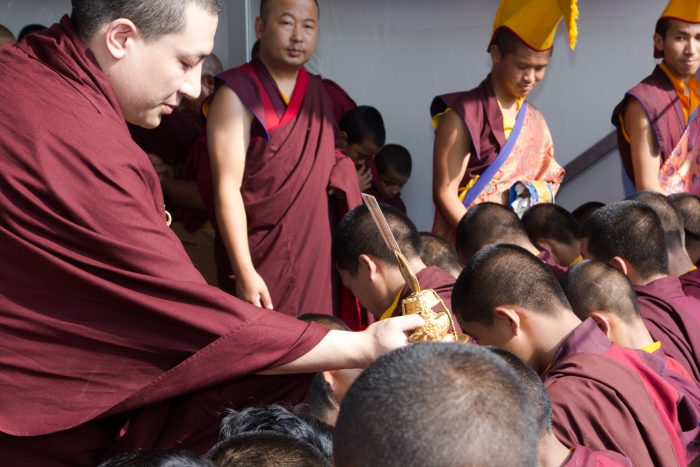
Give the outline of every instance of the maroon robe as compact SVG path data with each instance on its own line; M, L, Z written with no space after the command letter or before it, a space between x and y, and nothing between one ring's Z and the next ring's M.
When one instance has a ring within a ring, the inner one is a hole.
M618 453L610 451L594 451L584 446L576 446L572 455L568 462L564 463L564 467L633 467L631 461Z
M559 280L568 272L568 268L562 266L557 263L552 256L547 250L542 250L537 257L544 262L547 267L557 280Z
M569 445L583 445L594 450L610 450L622 454L630 459L635 467L670 466L685 465L685 449L680 438L682 429L678 415L678 408L681 398L677 391L646 365L635 350L622 348L612 343L597 327L595 322L589 318L573 331L561 344L550 367L542 377L552 403L554 432L563 443Z
M199 118L176 109L172 114L163 116L161 124L153 129L146 129L133 125L128 125L133 139L144 152L156 154L166 161L179 166L185 163L190 149L205 127L205 122Z
M696 299L700 300L700 269L695 269L679 277L685 295L692 297Z
M668 277L651 282L644 286L634 286L639 302L642 319L653 338L661 342L665 353L683 365L695 380L700 381L700 366L697 359L700 354L700 325L693 316L693 311L697 305L696 300L685 296L679 279L675 277Z
M219 75L216 81L231 88L254 117L241 190L247 215L249 248L254 267L266 283L275 309L287 314L294 314L300 311L331 314L338 308L340 286L330 256L332 223L328 189L343 193L350 208L360 203L359 182L351 159L336 156L333 109L320 78L300 69L294 91L287 106L273 79L260 60L255 60ZM228 256L219 237L216 250L220 286L230 292L235 292L235 281Z
M661 68L657 66L650 75L626 93L622 101L615 107L612 117L612 122L617 130L618 145L623 165L630 180L634 181L634 174L632 162L631 145L623 135L621 117L630 99L636 99L642 106L652 127L660 155L660 167L671 154L682 136L687 126L683 107L678 95L671 81Z
M319 76L322 79L322 83L327 94L331 101L333 109L333 116L336 123L338 124L344 115L349 111L357 107L356 103L343 88L333 81Z
M372 187L365 192L375 197L379 203L385 204L393 207L399 210L405 214L407 213L406 207L402 199L400 194L394 196L390 198L384 196L380 191L376 183L374 181Z
M451 302L452 290L456 281L453 276L437 266L429 266L416 273L416 277L422 290L430 289L434 290L443 301L448 310L452 311ZM406 285L402 291L398 304L391 317L402 316L401 302L412 293ZM462 332L458 322L453 316L454 325L458 333ZM439 312L445 310L439 304L433 309Z
M67 16L51 28L29 36L17 45L0 48L0 118L13 124L13 131L0 134L0 256L5 264L0 269L0 455L0 465L96 465L107 451L174 446L203 450L215 443L219 415L223 406L302 400L310 376L264 377L252 374L295 360L318 344L328 330L248 305L208 285L192 265L176 235L167 227L158 178L146 154L133 142L111 86L90 50L76 35Z

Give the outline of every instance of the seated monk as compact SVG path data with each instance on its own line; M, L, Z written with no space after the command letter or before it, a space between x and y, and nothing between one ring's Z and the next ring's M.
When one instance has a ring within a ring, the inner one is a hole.
M429 232L420 232L420 236L423 247L421 257L426 266L437 266L451 274L456 279L461 271L462 267L459 256L454 246L444 239Z
M505 360L521 379L535 411L539 436L539 467L563 467L600 466L611 467L618 466L632 467L631 461L618 453L610 451L594 451L584 446L578 445L568 449L555 435L552 428L552 408L550 400L540 376L518 357L507 351L493 346L491 350Z
M636 201L623 201L600 208L582 227L582 251L585 258L593 258L610 264L623 272L633 285L637 295L643 320L652 337L662 343L665 352L682 364L697 381L700 377L698 358L700 351L700 311L697 300L685 295L680 279L669 275L669 258L666 238L661 221L652 208Z
M560 206L547 203L533 206L525 212L522 218L523 225L532 243L541 251L546 251L560 266L568 267L580 260L579 226L573 215Z
M360 182L360 191L365 192L370 189L376 176L374 172L376 168L373 158L385 144L386 138L386 132L382 115L376 108L369 106L358 106L345 113L338 123L340 133L339 150L352 159L355 164Z
M573 312L559 284L543 263L524 249L511 245L492 245L481 250L473 256L456 282L453 292L453 307L463 329L480 344L497 346L515 354L542 376L553 406L553 427L557 438L568 446L583 445L594 450L611 450L628 457L634 466L683 465L686 459L685 449L680 437L681 429L676 405L680 400L679 392L641 362L634 350L626 349L611 343L590 318L582 323ZM657 399L668 402L659 405Z
M566 272L565 268L559 265L547 250L541 250L532 243L522 222L514 212L505 206L490 202L483 202L470 209L460 221L457 228L456 241L456 247L463 263L467 263L476 252L485 246L502 243L515 245L525 249L542 260L556 277L560 278Z
M696 266L700 261L700 198L689 193L679 193L668 196L669 201L672 203L677 213L683 222L685 234L685 248L691 260Z
M367 207L363 205L353 209L341 220L334 232L332 251L334 261L344 285L351 290L360 303L377 319L382 320L402 314L402 302L411 293L401 273L395 256L382 239L380 232ZM402 252L410 264L422 289L432 289L436 291L447 308L451 309L451 296L454 279L449 273L435 266L427 267L420 257L421 243L417 228L407 216L391 206L382 206L383 213ZM433 310L437 311L445 311L439 303Z
M381 358L361 375L350 389L343 403L334 435L334 460L337 467L463 466L467 467L498 466L537 467L537 426L534 411L521 381L502 359L485 348L442 343L427 343L408 347Z
M412 161L410 153L405 147L395 144L388 144L379 151L374 158L377 171L377 176L373 182L372 187L366 192L376 197L379 203L386 204L394 207L405 213L407 212L406 207L401 197L401 191L410 178L412 169Z

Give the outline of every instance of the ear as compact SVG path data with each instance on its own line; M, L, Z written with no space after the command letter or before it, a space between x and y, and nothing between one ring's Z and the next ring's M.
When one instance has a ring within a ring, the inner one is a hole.
M255 21L255 26L256 38L259 39L261 38L263 30L265 25L264 21L262 17L258 16Z
M655 49L660 52L663 53L664 49L664 37L657 33L655 33L653 39Z
M542 239L534 244L541 251L546 251L552 256L554 256L554 250L551 244L548 240L544 239Z
M617 256L615 256L609 263L611 266L617 269L627 276L629 276L630 270L629 266L625 260Z
M502 59L502 55L500 49L494 44L490 47L489 51L490 57L491 55L492 62L494 65L498 65Z
M608 318L604 313L597 312L593 312L588 316L593 319L600 330L611 340L610 331L611 333L611 324Z
M508 324L513 336L517 336L521 331L521 322L519 313L513 308L505 306L501 306L494 309L493 314L495 319L505 320Z
M133 22L125 18L121 18L111 22L107 27L105 34L105 45L110 55L116 60L120 60L126 56L129 47L133 41L141 37L140 33Z
M378 268L376 262L370 256L365 254L361 254L358 259L358 262L361 268L363 268L370 280L374 280L378 273Z

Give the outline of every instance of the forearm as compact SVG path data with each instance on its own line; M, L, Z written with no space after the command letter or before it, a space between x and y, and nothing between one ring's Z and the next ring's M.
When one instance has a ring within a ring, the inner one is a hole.
M166 177L161 180L161 184L163 191L167 198L180 205L185 207L197 209L205 209L204 204L195 182Z
M249 247L247 231L247 220L244 203L239 188L228 190L223 196L219 196L216 202L216 214L219 230L231 264L233 272L240 277L244 276L254 269Z
M443 218L452 228L456 229L459 222L468 210L466 208L459 198L458 193L458 188L449 186L439 190L438 189L434 195L434 200L436 207Z

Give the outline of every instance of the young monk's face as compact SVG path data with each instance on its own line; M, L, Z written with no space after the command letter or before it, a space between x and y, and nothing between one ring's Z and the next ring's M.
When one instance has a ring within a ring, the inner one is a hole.
M409 176L399 174L391 168L387 168L384 173L380 173L379 190L384 197L391 198L400 194L403 188L409 179Z
M125 117L128 122L148 128L158 127L163 115L172 113L179 105L183 98L195 99L200 95L201 85L202 62L212 51L218 17L204 10L194 2L190 2L186 10L186 25L184 30L147 41L139 34L125 41L131 41L124 56L113 69L106 71Z
M664 38L656 33L654 37L655 47L659 50L663 51L664 61L674 74L681 78L688 78L696 74L700 65L700 24L693 24L672 20Z
M539 83L544 78L551 56L551 50L541 51L535 51L524 45L519 45L514 53L502 54L496 46L492 52L493 68L494 75L503 89L515 98L522 98L527 96Z
M256 34L260 42L260 56L267 65L272 67L299 68L309 61L314 54L319 34L318 25L319 11L315 0L269 0L270 2L264 18L260 17L256 19Z

